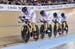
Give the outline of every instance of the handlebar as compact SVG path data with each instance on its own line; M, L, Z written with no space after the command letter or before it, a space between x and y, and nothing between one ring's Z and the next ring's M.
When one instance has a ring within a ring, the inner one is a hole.
M31 22L27 19L25 19L25 16L19 16L19 18L22 22L18 22L21 23L23 22L26 23L26 24L29 23Z

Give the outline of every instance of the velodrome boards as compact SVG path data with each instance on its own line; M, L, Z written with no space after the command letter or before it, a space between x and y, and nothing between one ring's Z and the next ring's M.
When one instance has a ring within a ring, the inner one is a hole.
M18 17L22 14L21 13L20 11L0 11L0 37L3 37L16 35L20 35L20 33L22 25L18 23L18 19L19 21ZM65 13L68 17L69 29L69 33L74 33L75 32L74 29L75 31L74 25L75 27L75 8L66 8L68 9L64 9L52 10L46 10L48 11L52 11L59 12L57 11L61 12L65 12ZM39 12L40 11L36 10L36 14L38 19L40 18Z

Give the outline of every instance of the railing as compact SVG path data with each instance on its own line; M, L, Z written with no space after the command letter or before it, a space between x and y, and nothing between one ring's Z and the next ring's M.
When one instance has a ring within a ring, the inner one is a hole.
M75 2L75 1L71 2L65 1L67 2L63 1L65 2L59 1L61 2L49 2L45 3L47 2L42 3L41 1L41 3L37 2L32 3L32 2L27 3L29 2L22 2L17 4L15 3L12 4L11 2L11 4L7 2L4 2L0 3L0 4L4 4L13 5L54 5L65 4L74 4Z

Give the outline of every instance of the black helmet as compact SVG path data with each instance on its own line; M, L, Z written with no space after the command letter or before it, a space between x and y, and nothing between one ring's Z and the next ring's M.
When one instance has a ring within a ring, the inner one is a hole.
M22 10L22 12L26 12L27 11L27 7L23 7Z
M52 16L57 17L57 13L56 12L52 14L54 15Z
M39 12L41 13L39 14L44 15L45 13L45 11L43 10Z
M60 16L65 17L65 14L63 13L60 14L62 15Z

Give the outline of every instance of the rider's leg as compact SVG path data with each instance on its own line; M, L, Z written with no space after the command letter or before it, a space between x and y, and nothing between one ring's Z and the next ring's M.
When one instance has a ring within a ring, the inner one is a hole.
M66 34L68 34L68 25L66 21Z
M63 25L63 22L61 26L62 26L61 30L63 35L64 32Z
M32 27L32 23L30 21L29 26L29 30L31 34L33 28Z
M44 24L45 28L44 31L48 30L47 29L47 25L49 24L45 23Z
M33 23L32 24L33 31L36 31L36 25L37 24Z
M56 37L57 33L57 25L55 23L54 26L53 33L54 31L54 37Z
M51 27L50 23L47 23L47 28L50 28Z
M52 28L51 24L48 24L48 28L49 32L48 30L48 36L49 38L52 37Z
M62 27L60 23L59 26L59 30L58 28L59 35L62 35L62 28L61 30Z

